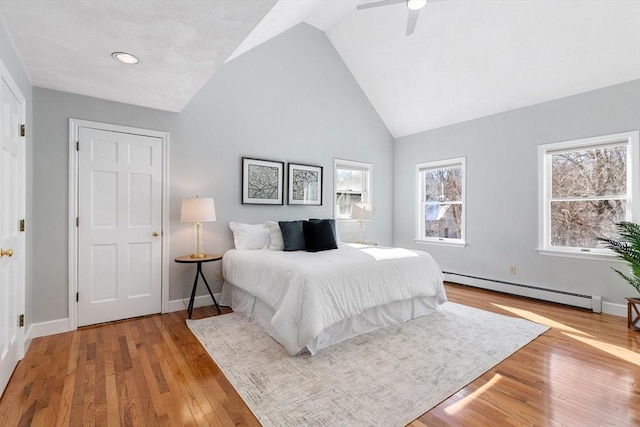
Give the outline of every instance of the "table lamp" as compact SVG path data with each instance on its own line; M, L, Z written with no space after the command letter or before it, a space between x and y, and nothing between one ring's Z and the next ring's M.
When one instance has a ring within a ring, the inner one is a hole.
M195 252L191 253L191 258L205 258L204 241L204 234L202 231L202 223L216 221L214 198L197 198L182 199L181 216L181 222L188 222L193 223L194 242Z
M355 219L359 221L360 225L360 240L355 243L365 244L364 236L365 232L365 221L371 221L374 217L372 204L368 203L352 203L351 208L351 219Z

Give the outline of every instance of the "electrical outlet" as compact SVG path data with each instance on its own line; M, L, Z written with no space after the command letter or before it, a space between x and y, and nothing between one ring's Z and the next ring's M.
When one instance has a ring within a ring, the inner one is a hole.
M215 280L217 281L221 281L222 279L222 274L221 270L217 270L215 273Z
M516 266L510 266L509 271L510 274L515 275L516 273Z

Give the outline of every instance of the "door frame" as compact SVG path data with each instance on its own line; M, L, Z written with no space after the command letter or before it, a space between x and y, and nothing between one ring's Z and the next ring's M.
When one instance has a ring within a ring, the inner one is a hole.
M161 250L161 313L169 312L169 228L170 223L169 218L169 133L166 132L71 118L69 122L69 212L68 223L69 239L68 252L69 288L69 307L68 330L74 330L78 329L76 294L78 290L78 228L75 223L78 215L79 169L78 152L76 148L79 140L79 131L80 127L160 138L162 142L162 188L161 213L162 217Z
M25 333L25 329L32 324L32 320L26 316L26 276L27 254L31 252L31 248L27 248L27 235L29 228L27 227L24 232L19 233L23 252L20 263L18 267L18 290L17 288L18 303L17 312L25 315L25 325L18 328L18 335L17 340L18 346L18 359L22 360L30 342L29 334ZM19 105L20 123L27 126L26 119L26 99L0 57L0 79L3 80L18 102ZM19 210L21 219L27 220L26 202L27 200L27 150L26 148L27 140L26 136L21 136L22 148L21 146L22 156L20 167L22 175L22 191L19 195ZM0 390L0 395L2 394L2 390Z

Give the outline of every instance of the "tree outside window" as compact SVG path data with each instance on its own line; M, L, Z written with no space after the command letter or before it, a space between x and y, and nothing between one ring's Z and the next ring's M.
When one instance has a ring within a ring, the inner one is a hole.
M597 237L617 238L615 223L632 220L637 197L632 197L633 177L637 172L634 167L634 154L637 158L638 132L627 133L552 144L541 146L542 182L544 198L541 204L543 223L543 227L541 231L542 249L582 252L607 252L599 244Z
M598 237L616 237L615 223L625 220L627 216L627 146L615 146L580 150L551 155L551 188L552 196L550 202L550 246L594 248L598 246Z
M439 242L451 242L464 243L464 166L465 162L463 158L443 161L425 163L417 165L418 186L419 198L418 209L417 240Z

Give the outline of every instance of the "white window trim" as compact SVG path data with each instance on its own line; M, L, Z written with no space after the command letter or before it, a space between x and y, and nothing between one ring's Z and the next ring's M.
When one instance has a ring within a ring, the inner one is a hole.
M466 213L467 209L466 202L466 157L453 158L416 164L415 173L415 192L416 207L415 211L417 216L415 222L415 242L421 244L432 244L442 246L464 247L467 246L466 237ZM420 218L424 218L423 205L423 192L422 183L420 177L422 171L426 169L435 169L456 166L460 165L463 173L462 180L462 193L461 202L462 206L461 231L461 238L457 239L434 237L422 237L422 227L419 222Z
M627 201L629 207L626 220L636 222L640 216L640 132L636 131L626 132L539 145L538 150L538 174L539 180L538 189L539 201L538 247L537 252L542 255L546 255L605 261L616 261L617 257L611 250L604 248L578 248L552 247L549 242L550 210L548 202L551 192L551 183L547 178L550 173L551 164L549 154L572 149L603 145L611 143L627 141L628 146L627 153L628 165L627 172L628 194L632 199Z
M356 222L357 220L351 219L350 215L338 215L336 203L337 186L336 171L339 166L344 169L344 166L351 167L354 169L360 169L368 171L367 182L367 187L368 191L364 192L365 196L365 200L362 202L373 204L373 164L369 163L347 160L334 158L333 181L334 181L333 190L333 215L336 220L342 222Z

